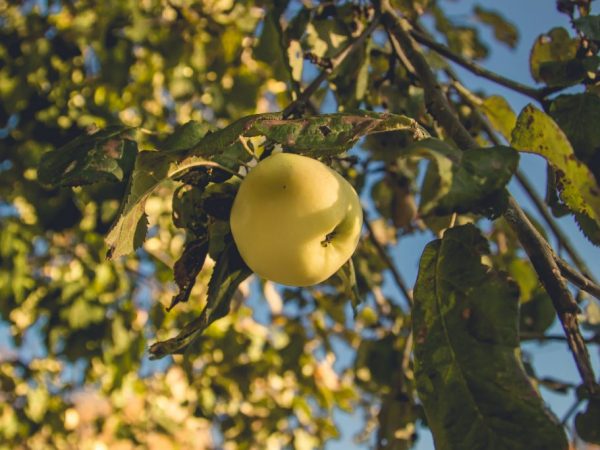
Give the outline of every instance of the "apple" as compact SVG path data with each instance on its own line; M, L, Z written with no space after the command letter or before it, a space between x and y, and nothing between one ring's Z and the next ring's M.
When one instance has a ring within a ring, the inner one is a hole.
M362 209L357 193L348 181L326 165L312 158L290 153L276 153L259 162L242 181L231 210L230 223L234 240L245 263L259 276L281 284L292 286L308 286L320 283L330 277L351 257L359 241L362 225Z

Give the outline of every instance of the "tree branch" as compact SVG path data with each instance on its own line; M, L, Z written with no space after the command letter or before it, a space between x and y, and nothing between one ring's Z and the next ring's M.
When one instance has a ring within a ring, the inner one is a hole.
M412 28L409 33L415 40L471 72L476 75L496 83L514 91L520 93L540 102L548 95L561 89L562 88L552 87L537 89L515 81L491 71L471 61L465 59L440 43L434 41L424 34Z
M514 198L510 197L504 217L514 230L533 265L542 283L552 300L564 330L579 373L590 393L596 393L597 386L588 351L579 329L577 318L578 307L562 276L556 262L553 250L531 223ZM478 144L455 115L434 74L422 53L408 32L409 24L398 16L390 5L388 0L382 0L380 4L383 22L403 50L406 57L414 67L424 90L426 106L429 112L454 140L458 146L464 149L477 148Z

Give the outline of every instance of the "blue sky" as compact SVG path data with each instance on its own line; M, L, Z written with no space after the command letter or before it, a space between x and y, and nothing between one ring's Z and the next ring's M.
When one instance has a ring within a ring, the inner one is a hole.
M484 41L492 44L490 56L481 63L484 67L515 80L536 86L529 72L529 52L537 36L559 25L570 30L569 18L556 10L554 1L543 0L504 0L500 2L492 0L475 1L471 0L442 1L438 2L451 17L468 24L475 24L471 13L473 6L477 4L500 12L517 26L520 36L517 48L512 50L503 45L494 44L492 33L484 27L479 27ZM523 351L532 354L536 374L578 384L580 379L571 355L563 342L554 342L541 345L529 343L523 345ZM425 234L401 240L393 252L393 256L406 280L412 285L416 279L418 260L424 246L432 237ZM475 76L459 67L455 67L464 84L472 90L482 89L488 94L500 94L508 100L517 114L526 105L533 101L529 98ZM584 238L571 218L558 219L560 225L596 276L600 279L600 267L593 262L600 261L600 249L592 245ZM352 436L363 427L360 414L350 415L337 413L336 416L342 432L342 439L326 446L328 450L344 450L369 448L353 443ZM523 154L521 158L520 168L527 174L539 193L543 195L546 176L545 164L539 156ZM574 394L559 395L542 388L542 395L556 415L561 418L574 402ZM532 205L519 187L514 182L509 186L512 193L526 210L537 216ZM427 429L420 429L416 450L430 450L434 448L431 436ZM597 374L600 370L600 357L597 346L589 348ZM557 320L551 331L557 334L563 333ZM591 11L598 14L597 7Z

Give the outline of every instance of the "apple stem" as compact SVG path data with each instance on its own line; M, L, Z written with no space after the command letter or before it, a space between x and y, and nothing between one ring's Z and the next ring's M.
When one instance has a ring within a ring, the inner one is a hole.
M336 233L336 231L334 230L326 235L324 240L320 242L323 247L327 247L332 240Z

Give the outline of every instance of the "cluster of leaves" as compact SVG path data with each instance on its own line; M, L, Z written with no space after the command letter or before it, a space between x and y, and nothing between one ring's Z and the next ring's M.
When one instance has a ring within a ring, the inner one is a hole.
M600 99L594 85L598 62L598 17L585 15L574 21L578 36L556 28L537 40L531 52L531 74L550 89L585 84L586 93L557 96L540 110L530 105L517 117L503 98L494 96L471 102L457 98L456 111L483 148L460 150L426 114L423 89L378 33L366 39L335 68L331 63L369 26L374 10L360 2L235 1L230 0L121 2L61 2L51 7L0 4L0 52L6 62L0 70L0 122L7 123L0 144L0 315L14 342L0 352L0 443L8 448L63 447L100 441L110 448L154 447L211 448L214 427L227 448L315 448L340 435L331 411L364 409L366 427L358 439L368 440L375 427L379 448L409 449L415 440L417 420L432 428L438 448L531 448L566 447L565 434L541 401L531 368L525 373L517 352L520 332L542 335L555 321L552 306L514 236L500 217L506 207L507 185L518 167L518 150L538 153L549 162L548 202L556 214L573 213L591 242L600 243L598 131L594 125ZM341 172L369 199L369 216L378 215L353 258L356 274L338 276L313 289L280 289L254 278L237 253L227 221L241 175L275 147L320 158ZM428 245L421 260L412 312L391 295L384 273L389 262L380 249L416 232L440 237ZM489 53L475 26L454 22L441 6L427 0L395 0L391 3L414 22L427 13L453 52L468 59L481 59ZM514 48L518 31L498 13L477 6L472 16L501 42ZM314 70L332 70L327 84L320 86L295 119L276 112L289 105ZM598 404L591 400L575 422L580 437L597 443ZM491 144L477 113L481 113L512 147ZM488 237L494 253L475 224L483 218L495 219ZM353 316L349 307L349 278L362 302ZM340 113L318 114L330 92ZM365 136L361 151L350 159L343 155ZM432 65L446 71L446 63L430 53ZM152 363L143 354L149 348L151 358L171 357ZM339 354L352 354L350 363L341 364ZM454 254L465 255L458 266Z

